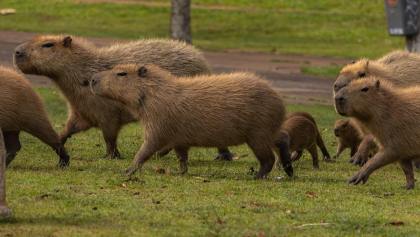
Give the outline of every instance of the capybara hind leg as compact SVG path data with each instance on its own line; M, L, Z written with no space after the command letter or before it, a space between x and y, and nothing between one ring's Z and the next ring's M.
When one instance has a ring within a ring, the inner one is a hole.
M217 160L232 161L234 156L229 150L228 148L218 148L218 153L219 153L217 157L214 159Z
M85 131L91 128L92 126L90 123L83 119L79 116L73 113L74 114L71 114L67 121L64 129L61 133L60 136L60 140L63 145L66 143L67 139L71 137L73 135L80 132Z
M383 151L376 153L373 158L368 161L360 170L360 171L349 180L349 183L352 184L356 185L360 183L366 183L371 173L375 171L375 170L393 162L397 160L397 157L391 153L388 153L384 151Z
M403 170L406 177L406 189L414 189L415 183L414 173L413 169L413 165L412 160L402 160L399 162L401 167Z
M69 165L70 159L64 147L60 141L60 138L51 126L48 120L40 120L36 121L32 120L30 121L26 121L25 127L25 131L40 139L43 142L51 147L56 153L59 157L59 166L63 168Z
M19 131L9 131L3 133L4 137L5 145L7 154L6 157L6 166L8 166L14 159L21 148L21 144L19 138Z
M319 169L319 165L318 154L317 147L314 143L314 145L310 147L307 149L309 152L312 158L313 166L313 168L318 169Z
M255 178L258 179L266 178L268 174L272 169L273 166L275 162L275 157L271 148L271 147L264 144L252 143L248 143L249 146L258 160L260 164L260 168Z
M188 148L180 147L175 147L175 151L179 159L180 165L180 173L183 174L187 173L188 169Z
M136 154L131 165L126 171L126 175L130 176L134 174L137 170L140 170L146 161L155 153L162 148L149 143L146 140L142 145L138 152Z

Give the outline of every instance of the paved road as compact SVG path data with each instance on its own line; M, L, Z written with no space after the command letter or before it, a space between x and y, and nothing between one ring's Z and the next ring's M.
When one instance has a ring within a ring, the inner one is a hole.
M333 81L330 79L304 75L300 73L300 69L303 65L324 66L334 64L345 64L347 60L330 58L318 57L287 55L282 55L262 53L224 52L205 52L205 55L215 72L228 72L242 70L255 72L270 81L275 88L283 95L288 102L297 103L312 103L331 104L331 90ZM0 31L0 64L12 66L12 58L13 50L19 43L32 38L35 34L31 33L7 31ZM46 77L30 76L31 82L38 86L51 86L52 84ZM99 39L93 38L92 40L98 45L106 45L119 40L109 39Z

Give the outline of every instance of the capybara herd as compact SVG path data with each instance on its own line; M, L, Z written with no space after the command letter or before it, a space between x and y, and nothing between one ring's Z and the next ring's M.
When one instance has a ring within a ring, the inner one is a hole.
M249 72L240 72L213 74L207 61L199 50L183 42L160 39L139 40L126 43L119 43L106 47L98 47L87 40L79 37L56 35L37 36L15 48L14 64L22 73L47 76L56 84L68 102L68 119L62 132L58 135L51 124L42 101L21 73L9 68L0 67L0 128L4 136L8 165L14 159L21 147L19 136L21 131L29 133L48 145L58 154L60 167L68 167L70 160L64 147L68 137L94 127L101 129L106 146L106 157L118 159L121 155L117 147L117 139L120 129L126 124L139 121L144 128L144 141L126 172L130 176L142 168L145 162L155 154L164 154L173 149L179 160L181 174L188 172L188 152L191 147L218 147L218 159L233 160L228 147L246 143L259 162L260 168L256 175L258 179L267 177L277 160L286 174L291 177L294 173L292 162L299 160L306 149L311 156L313 168L319 168L318 147L321 151L323 160L329 162L338 158L346 148L350 149L350 162L363 166L348 182L352 184L365 183L375 170L398 161L406 177L406 189L413 189L415 184L413 163L420 166L420 127L416 125L420 112L420 87L416 86L420 78L420 55L401 51L394 51L376 60L362 59L345 66L337 77L333 88L335 108L338 114L349 118L336 120L333 131L338 143L337 151L332 160L313 116L306 112L287 113L282 97L261 77Z

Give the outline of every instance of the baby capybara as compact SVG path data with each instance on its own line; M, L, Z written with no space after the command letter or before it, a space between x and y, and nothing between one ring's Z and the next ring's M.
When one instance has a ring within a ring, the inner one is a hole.
M335 96L335 101L337 112L342 115L352 117L356 119L369 129L379 144L379 150L361 169L358 173L351 178L349 182L353 184L357 184L361 182L365 183L368 179L371 173L377 169L394 162L399 162L406 176L407 183L406 188L410 189L414 188L415 182L413 170L413 159L420 157L420 126L418 122L418 117L420 114L420 91L419 87L399 88L393 85L389 81L376 77L370 77L363 80L355 80L345 87L340 90Z
M312 122L315 126L316 130L318 131L317 144L321 151L323 155L323 160L326 161L331 161L331 157L323 141L320 131L314 118L310 113L306 112L298 111L300 112L296 112L288 113L287 115L287 119L288 119L295 116L301 116L306 118ZM299 155L298 159L300 157Z
M172 40L158 39L139 40L126 43L119 43L104 47L97 47L87 40L82 38L69 36L44 35L36 37L29 41L18 46L15 50L14 63L23 73L47 76L53 80L67 99L69 106L68 120L64 129L60 136L63 144L74 134L96 127L102 130L107 149L106 157L117 158L121 156L117 148L117 137L122 126L126 124L137 120L120 102L92 95L89 88L89 81L93 74L112 68L115 64L128 63L154 63L178 76L192 76L210 73L210 69L202 53L192 46L182 42ZM228 159L232 156L226 148L219 148L221 159Z
M334 130L334 134L337 138L338 142L337 152L335 156L335 158L339 158L339 157L344 150L348 148L350 149L350 156L352 157L356 153L359 146L363 138L363 135L358 126L354 124L353 120L347 119L340 119L335 122Z
M14 70L0 66L0 127L3 131L5 144L7 153L6 164L10 164L15 157L17 153L21 148L21 144L19 140L19 134L22 130L36 137L54 149L59 156L59 165L62 167L69 165L69 157L61 143L58 135L54 130L49 120L40 97L34 92L28 81Z
M142 167L145 162L155 153L159 150L173 147L180 160L180 167L181 173L187 172L188 151L190 147L224 147L237 145L245 143L251 148L260 163L260 169L255 178L263 178L270 172L275 161L275 157L272 150L275 146L280 149L281 157L285 170L290 177L293 173L287 145L281 142L274 144L275 133L280 127L285 118L285 108L281 97L264 81L253 74L247 73L238 73L180 78L155 65L141 65L130 64L117 66L113 69L96 74L91 81L92 90L95 94L117 100L126 105L132 112L137 114L144 126L144 142L136 155L131 167L126 171L129 176Z

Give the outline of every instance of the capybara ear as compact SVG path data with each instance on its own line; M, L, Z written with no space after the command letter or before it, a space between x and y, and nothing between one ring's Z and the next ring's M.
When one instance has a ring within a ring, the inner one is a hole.
M141 66L138 70L138 73L139 77L146 77L147 75L148 70L147 69L145 66Z
M63 40L63 46L67 48L71 46L72 40L71 36L66 36Z
M376 80L375 85L375 86L378 90L380 87L380 80Z

